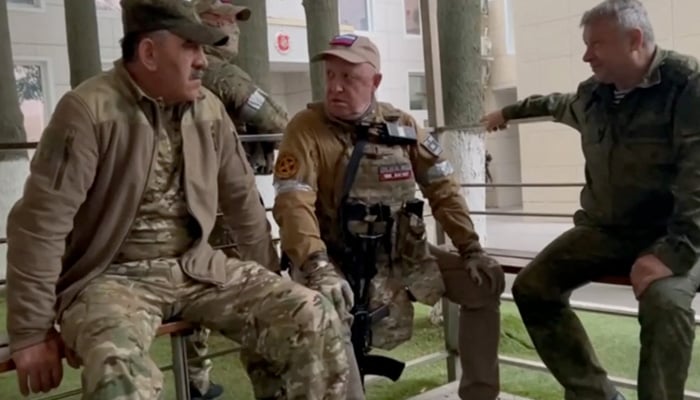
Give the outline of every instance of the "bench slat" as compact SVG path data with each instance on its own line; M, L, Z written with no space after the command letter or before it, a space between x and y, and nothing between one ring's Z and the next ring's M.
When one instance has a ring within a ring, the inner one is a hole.
M502 249L486 249L486 251L496 259L502 266L505 272L511 274L516 274L526 266L534 257L538 253L534 252ZM617 285L631 286L631 282L628 276L603 276L592 282Z
M183 321L174 321L162 324L157 331L156 337L161 336L175 334L186 334L194 329L196 325ZM10 371L15 370L14 362L12 361L8 342L6 334L4 338L0 339L0 374Z

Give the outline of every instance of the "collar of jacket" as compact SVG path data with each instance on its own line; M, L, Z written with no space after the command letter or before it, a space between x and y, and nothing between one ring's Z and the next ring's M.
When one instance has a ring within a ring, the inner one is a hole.
M661 75L660 68L663 64L667 56L667 52L657 46L656 46L649 66L641 82L629 91L638 88L648 88L657 85L661 82ZM603 94L603 92L608 92L612 93L614 90L614 86L610 84L597 83L595 90L598 94Z
M323 110L323 113L328 121L332 123L340 126L347 129L353 129L357 122L362 121L381 121L382 117L381 108L376 100L377 99L373 96L370 104L368 108L361 116L354 120L345 120L337 118L331 115L326 109L324 103L320 104Z

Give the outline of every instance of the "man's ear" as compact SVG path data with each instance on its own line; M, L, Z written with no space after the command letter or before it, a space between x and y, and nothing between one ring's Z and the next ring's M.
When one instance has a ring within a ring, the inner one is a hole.
M382 80L383 75L380 73L376 73L373 78L373 84L376 90L377 87L378 88Z
M644 48L644 41L645 40L644 35L641 29L636 28L629 31L630 46L633 51L638 51Z
M157 68L157 60L156 47L155 41L151 38L147 37L142 40L139 43L137 51L140 60L147 70L151 71L155 71Z

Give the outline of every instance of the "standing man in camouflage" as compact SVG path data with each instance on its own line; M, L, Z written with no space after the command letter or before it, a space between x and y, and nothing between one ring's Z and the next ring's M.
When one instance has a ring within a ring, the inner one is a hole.
M240 29L238 22L249 20L251 13L248 8L235 5L225 0L194 0L194 7L203 23L221 30L229 37L225 46L204 46L208 64L202 80L204 86L218 96L223 103L238 132L249 133L281 133L289 120L283 108L277 103L263 90L255 84L249 75L234 63L239 47ZM211 382L210 375L213 363L210 359L189 362L190 391L192 400L217 399L223 392L221 385ZM263 143L244 143L248 160L256 173L268 174L272 172L275 144L270 142ZM208 340L210 332L207 328L196 329L188 339L188 353L200 357L205 356L208 352ZM211 239L213 245L228 247L234 245L230 239L230 230L223 219L218 218ZM279 271L279 265L268 266L275 271Z
M83 398L111 400L163 399L163 375L148 353L157 329L164 321L175 318L204 325L237 342L276 373L283 384L272 397L300 400L344 400L348 370L341 323L331 303L323 295L283 278L265 267L278 263L265 213L256 192L254 177L232 123L219 99L200 84L207 62L201 46L225 44L227 37L221 31L201 24L190 2L183 0L122 0L123 56L109 72L93 77L62 97L39 143L22 198L14 205L7 220L8 248L7 303L10 348L22 394L51 390L60 384L62 373L60 350L65 345L71 366L82 364ZM243 259L228 258L207 243L219 206L230 225Z
M205 50L209 64L203 80L205 86L219 96L226 107L239 132L251 133L282 133L288 121L288 115L282 106L273 99L251 79L249 75L234 63L238 54L240 33L239 21L247 21L251 14L249 8L233 5L230 0L194 0L195 6L203 22L208 25L218 28L227 33L229 40L226 46L217 47L207 46ZM247 143L249 159L255 171L261 174L271 174L274 160L274 144L270 142Z
M444 295L460 306L459 337L459 355L463 372L459 389L460 398L472 400L495 400L499 393L498 345L500 330L499 296L503 290L503 273L499 265L483 252L449 161L443 158L441 146L432 136L418 129L412 117L388 104L378 102L374 96L381 80L379 51L368 38L354 35L341 35L332 39L330 49L316 56L315 60L325 60L327 90L324 101L311 104L292 118L285 132L274 172L276 195L273 214L280 227L281 247L291 260L293 278L326 295L335 305L342 319L350 323L354 334L358 316L356 312L367 296L371 314L388 309L388 316L376 320L372 326L372 346L389 350L410 339L413 323L413 300L433 306ZM421 201L415 198L417 185L431 206L433 214L457 247L456 253L428 246ZM351 368L348 399L364 399L358 364L352 362L357 355L349 345Z
M694 312L690 305L700 284L700 115L700 75L696 59L656 47L653 32L646 12L639 0L606 0L584 14L581 23L586 50L582 58L593 69L593 76L580 84L576 93L532 96L484 117L488 130L504 127L509 119L542 116L549 116L580 131L585 159L586 184L581 195L581 209L574 216L575 226L548 245L516 278L512 291L524 322L541 358L565 389L565 398L599 400L622 399L598 361L583 327L568 303L571 291L603 275L629 275L638 301L641 345L638 385L639 400L682 400L691 356L694 333Z

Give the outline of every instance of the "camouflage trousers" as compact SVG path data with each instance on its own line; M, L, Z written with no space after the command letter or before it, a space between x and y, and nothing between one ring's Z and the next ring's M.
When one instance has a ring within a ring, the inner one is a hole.
M101 276L91 281L61 316L61 333L66 346L76 352L84 367L82 371L83 398L94 400L148 400L164 398L162 374L148 354L149 349L158 328L165 319L178 318L203 325L224 335L242 345L244 362L253 361L264 365L268 372L278 376L280 385L259 396L289 399L345 399L348 370L340 322L331 304L319 294L283 278L258 264L231 259L227 261L229 279L225 285L217 286L194 281L185 275L176 260L168 259L131 263L112 267Z
M205 393L209 390L210 384L210 373L213 367L213 363L211 359L206 358L202 359L188 361L188 374L190 382L194 387L198 389L200 393ZM195 329L191 335L187 336L186 341L186 350L189 358L202 357L208 354L208 341L210 334L210 329L200 326Z
M569 299L572 291L604 275L628 275L636 258L664 233L639 230L613 230L582 226L577 226L566 232L549 244L517 277L512 288L513 295L527 329L540 356L551 372L564 388L566 399L609 400L615 396L616 390L599 361L581 323L569 305ZM695 327L691 303L700 284L700 266L696 265L688 274L657 280L648 287L639 300L639 315L641 348L638 375L638 399L643 400L681 400L691 358Z

